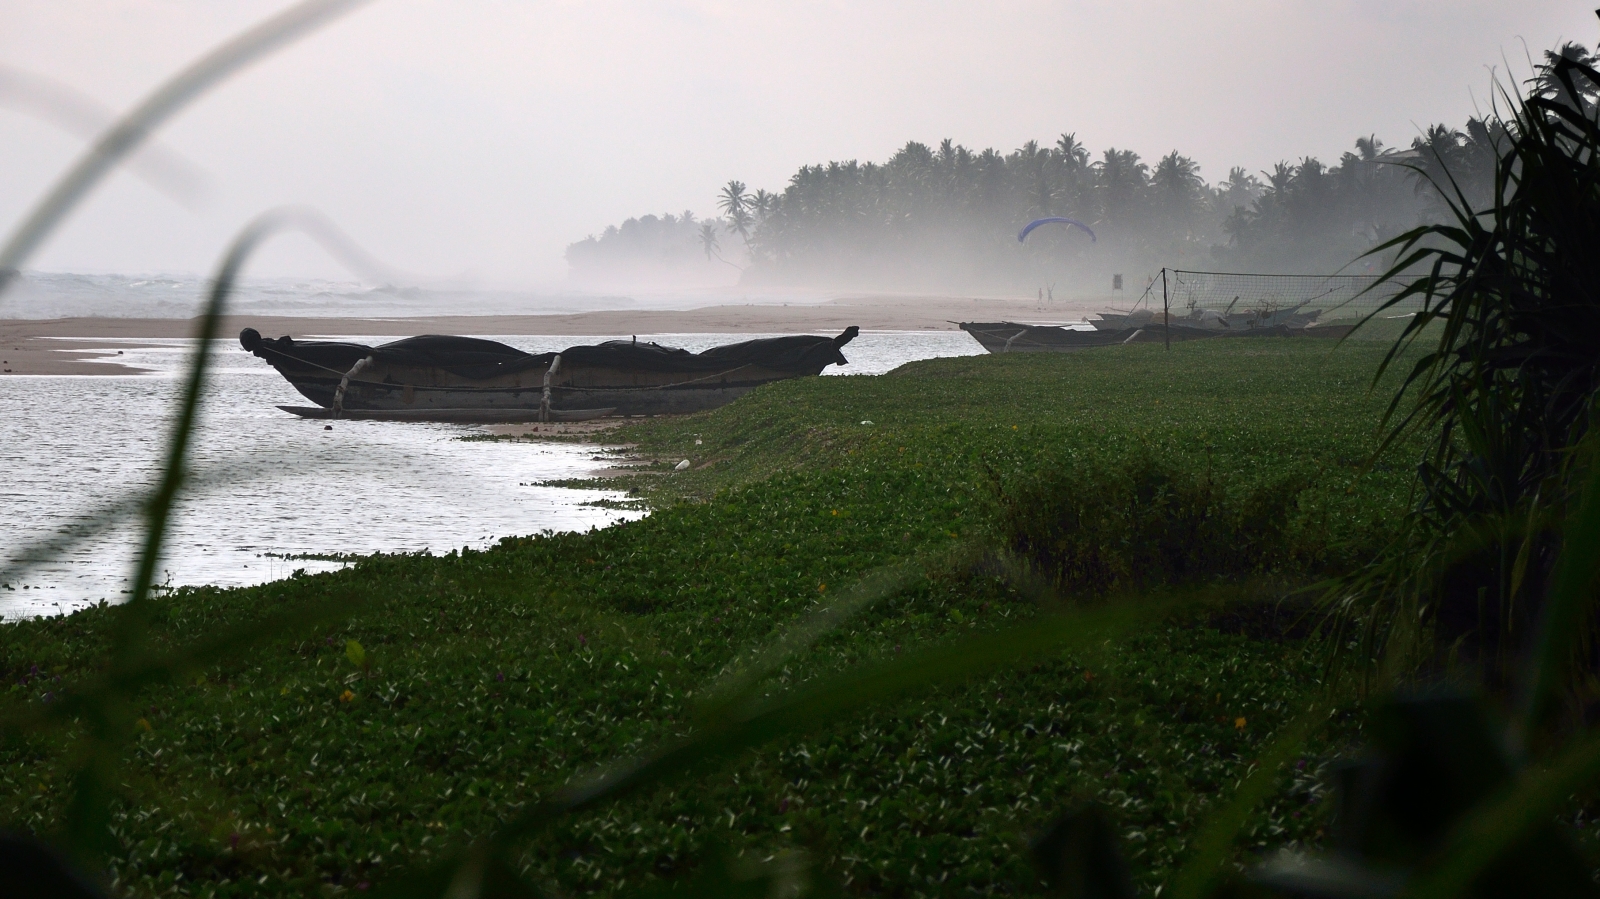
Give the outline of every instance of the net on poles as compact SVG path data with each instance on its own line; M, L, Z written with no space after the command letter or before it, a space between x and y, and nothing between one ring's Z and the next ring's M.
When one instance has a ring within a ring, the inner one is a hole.
M1360 319L1380 308L1401 290L1401 285L1375 276L1345 275L1275 275L1192 271L1169 269L1167 287L1169 304L1175 316L1203 310L1227 316L1253 312L1270 314L1295 309L1303 313L1317 312L1320 322ZM1386 310L1381 315L1400 317L1421 309L1421 298L1409 298L1402 303ZM1160 286L1158 282L1153 285L1158 302Z

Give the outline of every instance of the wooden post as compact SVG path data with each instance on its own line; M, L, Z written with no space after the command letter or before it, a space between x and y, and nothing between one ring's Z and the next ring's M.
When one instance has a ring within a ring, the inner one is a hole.
M1161 270L1163 285L1164 327L1165 341L1165 349L1170 352L1170 312L1169 297L1167 277L1167 271L1165 267Z

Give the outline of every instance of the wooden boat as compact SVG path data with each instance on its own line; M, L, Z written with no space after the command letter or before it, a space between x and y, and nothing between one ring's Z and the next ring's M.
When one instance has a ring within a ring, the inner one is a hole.
M1301 311L1306 303L1291 307L1277 308L1266 307L1235 311L1231 307L1221 312L1197 307L1171 313L1172 325L1213 330L1246 331L1283 326L1294 328L1313 326L1322 310ZM1088 321L1096 330L1119 331L1161 323L1162 312L1142 309L1130 312L1110 311L1097 313L1098 318Z
M990 353L1037 352L1072 352L1095 347L1114 346L1132 343L1164 343L1169 337L1173 342L1200 339L1232 339L1258 337L1303 337L1342 338L1352 331L1354 326L1296 326L1285 324L1233 330L1197 327L1174 322L1169 329L1158 323L1118 330L1076 330L1059 326L1033 325L1009 322L985 323L960 323L959 327L975 338Z
M1098 318L1089 320L1089 324L1097 330L1106 331L1121 331L1151 323L1156 316L1147 310L1135 310L1131 312L1109 311L1097 313Z
M460 408L389 410L345 409L336 412L331 408L288 405L278 405L279 409L304 418L329 419L483 424L496 423L563 422L584 421L607 417L616 414L615 408L572 410L549 409L464 409Z
M766 382L819 374L829 364L848 364L840 349L860 332L854 325L836 337L796 336L763 339L716 347L697 353L648 342L619 340L534 355L491 340L426 334L374 347L345 342L263 338L254 328L240 332L241 347L269 363L316 407L279 407L302 416L399 420L477 422L581 420L609 415L683 414L722 406Z
M1010 322L977 323L965 322L958 326L972 336L991 353L1040 352L1071 352L1095 347L1114 346L1130 343L1163 342L1167 339L1167 329L1158 324L1114 330L1077 330L1058 326L1032 325ZM1208 338L1218 336L1216 331L1174 325L1170 327L1172 341Z

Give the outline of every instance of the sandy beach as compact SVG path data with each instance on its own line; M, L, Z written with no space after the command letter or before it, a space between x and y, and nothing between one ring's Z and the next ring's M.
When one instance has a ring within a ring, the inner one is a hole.
M1039 302L1012 298L866 296L841 298L814 305L724 305L685 310L602 311L561 315L459 315L405 318L340 318L229 316L221 331L229 337L250 326L267 336L332 337L351 335L407 336L425 333L472 335L588 335L619 336L677 333L831 333L854 325L866 330L954 330L958 321L991 321L1062 322L1079 320L1094 311L1131 301L1121 300ZM183 338L194 334L196 319L71 318L50 320L0 320L0 375L113 375L138 373L138 369L116 363L116 356L141 340Z

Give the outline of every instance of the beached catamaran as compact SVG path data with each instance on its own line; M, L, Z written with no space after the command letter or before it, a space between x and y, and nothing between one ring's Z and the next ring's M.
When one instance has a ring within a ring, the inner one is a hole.
M239 336L242 347L270 364L316 407L280 406L303 417L468 422L569 421L609 416L687 413L723 406L765 382L818 374L830 364L848 364L840 349L860 333L854 325L836 337L794 336L760 339L716 347L697 353L634 339L572 347L557 353L531 354L489 339L425 334L374 347L346 342L263 338L255 329L245 328Z

